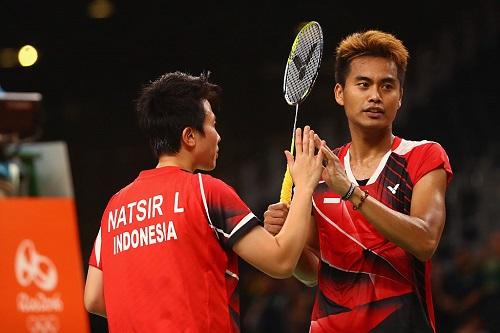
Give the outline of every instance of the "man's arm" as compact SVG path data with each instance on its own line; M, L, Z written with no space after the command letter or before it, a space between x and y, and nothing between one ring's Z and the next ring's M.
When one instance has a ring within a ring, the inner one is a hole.
M280 232L274 236L269 233L260 225L255 227L233 245L233 250L243 259L258 269L274 278L287 278L293 275L295 267L307 240L309 225L307 221L311 211L311 206L312 188L303 190L296 188L288 216L287 221L283 226Z
M317 285L317 277L319 266L319 244L316 223L313 216L309 216L309 232L305 246L295 267L293 274L295 278L304 284L311 287ZM275 235L279 233L282 229L289 212L288 206L284 203L276 203L268 206L268 208L264 214L264 227L270 234Z
M310 226L308 238L306 245L303 250L300 258L295 268L294 275L295 278L307 286L312 287L316 285L318 280L318 273L320 261L319 243L316 223L312 215L310 218Z
M102 271L92 266L89 266L85 287L84 297L84 301L85 307L87 311L106 318L106 312L104 299L103 284L103 280Z
M359 205L359 212L386 238L407 251L423 262L430 259L438 246L445 223L445 196L447 185L447 175L445 169L435 169L422 177L413 187L410 215L406 215L391 209L372 197L364 193L360 188L356 187L353 194L349 199L355 207ZM328 147L317 140L318 148L322 150L328 162L323 177L328 185L335 193L342 195L346 193L350 183L338 158Z
M289 211L286 218L286 222L278 233L273 236L260 226L255 227L234 244L233 249L239 256L252 265L270 276L277 278L289 278L293 273L306 242L309 232L312 201L312 195L323 169L323 156L321 150L315 155L314 132L307 125L302 136L301 128L297 129L295 138L296 156L295 161L290 152L286 152L288 165L295 184L295 188Z
M425 261L431 258L435 251L439 243L445 223L445 195L447 184L447 176L444 169L436 169L423 176L415 185L413 189L411 204L410 215L406 215L389 208L372 197L368 196L361 206L360 211L375 228L386 238L412 254L421 261ZM359 204L364 193L361 189L356 188L354 194L349 200L355 205Z

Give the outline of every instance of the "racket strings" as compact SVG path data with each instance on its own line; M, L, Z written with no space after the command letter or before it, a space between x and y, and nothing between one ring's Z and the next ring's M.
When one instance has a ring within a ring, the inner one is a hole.
M299 103L305 99L313 86L320 66L323 46L323 34L320 26L317 22L313 21L302 28L297 35L292 46L292 49L289 55L285 71L283 87L284 94L285 99L289 105L295 105L295 114L290 151L292 155L294 154L295 142L295 133L297 122ZM283 181L280 196L280 202L290 203L292 195L293 181L288 166Z
M285 81L285 96L290 105L296 104L301 102L306 96L313 85L315 80L318 68L320 64L322 49L322 40L323 38L321 29L318 24L310 24L301 30L297 36L288 60L287 71Z

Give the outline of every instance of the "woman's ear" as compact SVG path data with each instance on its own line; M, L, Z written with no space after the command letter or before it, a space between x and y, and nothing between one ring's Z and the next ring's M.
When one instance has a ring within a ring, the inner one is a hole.
M195 134L194 129L190 127L186 127L182 132L181 139L181 143L187 146L188 147L194 147L196 143Z

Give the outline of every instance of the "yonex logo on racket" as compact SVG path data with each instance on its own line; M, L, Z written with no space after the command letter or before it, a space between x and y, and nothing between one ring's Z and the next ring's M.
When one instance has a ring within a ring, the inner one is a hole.
M293 58L293 61L296 67L299 72L299 80L303 79L306 73L307 67L317 46L317 43L314 43L309 51L307 56L306 61L302 61L302 60L298 54Z

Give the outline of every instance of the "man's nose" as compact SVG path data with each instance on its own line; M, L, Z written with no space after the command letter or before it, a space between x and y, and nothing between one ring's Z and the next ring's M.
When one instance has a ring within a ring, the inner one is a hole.
M378 87L373 87L370 91L370 93L369 102L378 103L382 100L381 99L379 91L377 88Z

